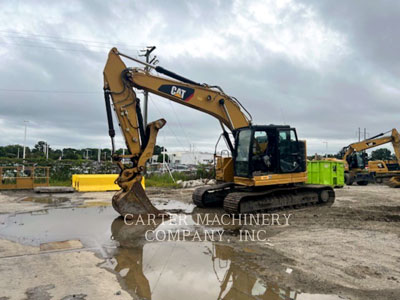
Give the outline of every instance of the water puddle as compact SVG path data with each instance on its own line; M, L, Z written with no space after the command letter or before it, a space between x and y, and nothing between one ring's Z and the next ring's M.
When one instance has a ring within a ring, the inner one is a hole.
M46 204L49 206L60 206L63 204L68 204L70 203L70 199L66 197L49 197L51 196L44 197L33 197L29 196L21 199L20 201L24 201L37 203Z
M334 295L325 295L301 293L290 289L282 288L279 284L261 280L254 271L248 270L240 254L228 245L209 241L197 242L185 242L181 241L165 242L148 242L143 238L148 231L158 232L175 229L170 221L151 226L126 226L121 219L115 219L112 225L112 237L120 245L113 251L113 259L108 267L118 273L123 287L131 294L147 300L154 299L239 299L294 300L333 300L344 299ZM253 253L252 249L246 248L248 253ZM196 223L192 220L187 222L190 227L191 222Z
M93 207L110 206L112 205L110 201L104 201L88 200L84 200L83 204L79 205L78 207L82 208Z
M119 215L110 207L93 207L89 208L70 208L46 209L29 213L24 213L13 215L0 215L0 237L23 244L28 245L38 246L43 243L58 241L73 240L81 240L85 247L95 247L106 243L111 240L110 224Z
M116 273L123 288L136 298L149 300L210 299L239 299L298 300L331 300L344 299L333 295L317 295L302 293L290 289L282 288L283 284L264 281L253 271L249 270L241 254L228 245L210 241L194 242L172 241L150 242L145 238L148 231L153 233L147 237L154 237L158 232L201 229L206 230L210 227L197 224L189 215L177 215L178 218L184 216L187 221L182 225L176 225L176 220L157 221L150 225L127 226L111 206L91 206L84 208L67 208L51 209L14 215L0 215L0 237L26 244L39 246L47 243L45 250L58 249L60 243L53 244L51 242L75 240L74 245L79 241L86 247L101 249L101 254L108 258L103 266ZM247 253L253 253L249 247Z

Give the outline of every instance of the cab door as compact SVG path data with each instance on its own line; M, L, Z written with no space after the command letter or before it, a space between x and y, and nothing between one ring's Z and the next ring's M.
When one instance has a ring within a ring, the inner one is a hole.
M279 129L278 142L279 164L279 169L280 173L289 173L302 172L302 155L296 132L294 129Z
M250 166L249 162L251 145L252 137L252 133L253 131L249 128L245 129L242 129L237 133L235 158L234 167L235 176L244 177L250 177Z

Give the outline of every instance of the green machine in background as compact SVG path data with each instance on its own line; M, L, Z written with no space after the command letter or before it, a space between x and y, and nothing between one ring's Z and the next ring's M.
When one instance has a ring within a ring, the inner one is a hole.
M307 161L307 174L308 176L307 183L314 184L329 185L333 187L343 187L345 183L344 182L344 162L339 161L317 160Z

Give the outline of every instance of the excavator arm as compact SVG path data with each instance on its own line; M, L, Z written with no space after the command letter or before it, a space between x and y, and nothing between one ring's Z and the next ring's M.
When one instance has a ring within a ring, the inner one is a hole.
M151 204L140 183L146 162L152 156L158 131L165 125L166 121L161 119L147 125L143 124L143 120L138 99L135 90L144 90L175 102L209 114L220 121L224 136L231 151L234 150L225 127L231 131L251 125L251 116L247 116L241 109L245 110L237 100L225 94L219 87L196 83L161 67L154 67L121 53L114 47L109 53L108 59L104 71L104 88L109 131L112 142L113 152L113 160L116 161L121 170L117 183L122 188L113 198L113 206L123 217L134 218L140 215L154 214L159 216L160 212ZM115 130L113 126L111 102L112 102L120 127L130 153L124 156L115 154L114 143ZM147 66L143 69L137 68L127 68L120 56L122 56ZM149 71L151 68L160 73L173 78L172 79L151 75ZM122 158L129 158L132 163L128 166L122 163Z
M399 132L395 129L393 129L392 132L392 143L395 154L396 157L399 164L400 164L400 136Z

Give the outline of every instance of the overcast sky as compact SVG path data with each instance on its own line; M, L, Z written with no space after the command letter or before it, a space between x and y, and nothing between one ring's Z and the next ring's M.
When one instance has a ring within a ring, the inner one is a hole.
M102 73L109 49L115 45L122 52L135 56L147 45L157 45L155 52L162 66L194 80L222 86L225 92L238 98L251 113L256 124L288 124L297 128L299 138L308 140L308 153L325 153L328 141L328 152L335 153L343 146L355 140L358 127L366 127L369 134L373 135L399 126L400 98L400 39L397 31L400 26L400 1L353 0L311 1L167 1L163 0L145 1L18 1L0 1L0 145L23 143L24 131L24 119L28 121L28 145L32 146L39 140L46 140L53 148L72 147L110 147L102 89ZM152 95L149 107L149 121L164 117L168 123L160 132L158 142L169 150L188 149L192 143L196 149L212 151L220 132L218 121L209 116ZM123 141L119 135L117 146L122 147ZM130 61L125 61L130 66L136 66Z

